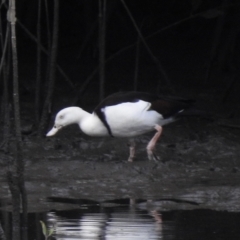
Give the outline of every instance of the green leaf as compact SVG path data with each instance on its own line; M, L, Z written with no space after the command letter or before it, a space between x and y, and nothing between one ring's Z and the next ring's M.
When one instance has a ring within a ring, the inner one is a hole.
M48 232L48 237L52 235L54 231L54 228L50 228Z
M42 228L43 235L46 237L47 235L47 229L45 223L42 221L40 221Z

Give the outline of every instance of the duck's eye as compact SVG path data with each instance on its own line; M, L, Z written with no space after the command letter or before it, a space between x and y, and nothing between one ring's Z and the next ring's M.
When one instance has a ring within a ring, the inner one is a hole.
M65 117L62 115L60 115L59 118L62 119Z

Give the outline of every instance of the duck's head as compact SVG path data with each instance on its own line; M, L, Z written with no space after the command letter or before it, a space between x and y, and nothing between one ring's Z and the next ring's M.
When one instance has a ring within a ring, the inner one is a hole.
M57 113L54 124L53 128L46 134L47 137L55 135L59 130L66 126L71 125L69 124L79 123L81 119L81 112L83 111L81 108L77 107L70 107L63 109Z

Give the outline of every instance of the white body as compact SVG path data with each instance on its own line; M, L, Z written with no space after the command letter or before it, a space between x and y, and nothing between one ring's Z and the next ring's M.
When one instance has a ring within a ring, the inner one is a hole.
M106 120L111 130L114 137L132 137L140 135L154 130L155 126L158 125L162 126L173 121L173 118L164 119L162 115L155 111L151 110L149 112L150 103L145 101L140 100L137 102L128 102L106 107L101 110L105 112ZM71 124L78 124L81 130L86 134L90 136L110 136L105 126L95 113L90 114L82 109L77 107L70 107L62 110L57 114L55 121L54 127L48 132L47 136L51 136L57 133L61 128Z

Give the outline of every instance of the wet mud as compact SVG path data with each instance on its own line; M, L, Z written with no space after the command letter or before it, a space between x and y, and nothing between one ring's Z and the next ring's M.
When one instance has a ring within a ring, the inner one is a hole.
M183 119L164 128L163 136L157 144L156 153L160 158L158 162L148 160L145 148L153 133L142 136L136 139L137 145L136 159L133 163L127 162L128 154L128 140L111 138L90 138L81 133L77 126L71 126L64 129L57 135L51 138L40 139L34 136L28 135L24 136L25 181L28 195L28 204L30 212L46 211L52 208L57 209L71 208L71 203L68 205L45 200L50 198L86 199L101 202L117 199L146 199L156 201L154 208L161 208L161 210L182 209L195 209L202 208L218 210L240 211L240 146L240 128L223 126L216 121L194 117L187 119ZM11 208L11 197L5 177L6 167L1 157L0 181L2 185L0 189L1 199L6 202L6 208ZM171 199L171 204L163 204L165 199ZM187 204L191 201L195 204Z

